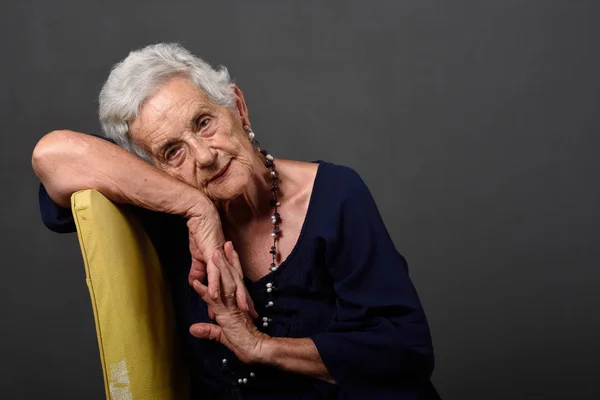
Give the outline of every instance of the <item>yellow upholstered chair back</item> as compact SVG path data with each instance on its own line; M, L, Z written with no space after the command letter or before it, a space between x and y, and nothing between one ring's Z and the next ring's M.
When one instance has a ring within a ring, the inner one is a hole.
M72 194L72 208L86 271L86 279L92 302L107 399L112 400L178 400L186 398L186 376L177 347L171 299L155 250L139 222L127 207L115 205L96 190L86 190Z

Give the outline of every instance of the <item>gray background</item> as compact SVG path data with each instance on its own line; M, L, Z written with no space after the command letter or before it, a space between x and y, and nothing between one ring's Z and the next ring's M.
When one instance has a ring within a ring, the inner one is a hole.
M0 282L1 397L9 399L102 399L104 395L92 313L76 236L52 234L43 227L37 210L37 182L30 168L31 149L44 132L61 128L98 133L96 96L112 64L127 56L128 50L159 41L178 41L215 64L225 64L245 92L257 136L276 156L304 160L324 159L356 168L371 188L397 247L408 258L412 275L430 319L438 359L434 381L444 399L599 399L598 337L599 229L600 61L600 1L533 1L284 1L93 2L71 1L2 3L0 27L2 44L0 114L3 141L1 161L2 275Z

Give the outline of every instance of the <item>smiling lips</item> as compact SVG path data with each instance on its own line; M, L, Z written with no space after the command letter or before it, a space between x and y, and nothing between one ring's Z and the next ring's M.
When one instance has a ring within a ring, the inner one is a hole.
M231 159L220 171L209 180L209 182L212 182L218 179L224 175L227 172L231 162Z

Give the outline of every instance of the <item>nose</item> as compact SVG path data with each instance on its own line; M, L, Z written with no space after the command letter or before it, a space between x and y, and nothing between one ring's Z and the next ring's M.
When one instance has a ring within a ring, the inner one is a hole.
M196 164L200 168L204 168L212 166L215 162L217 158L217 151L211 147L208 143L204 142L201 140L193 140L190 146L192 150Z

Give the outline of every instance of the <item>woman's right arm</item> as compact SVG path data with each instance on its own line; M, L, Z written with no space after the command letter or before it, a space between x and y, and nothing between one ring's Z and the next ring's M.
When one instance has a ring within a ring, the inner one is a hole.
M211 214L216 211L212 202L196 189L170 176L144 161L108 141L89 135L63 130L52 132L44 136L35 147L32 158L33 169L52 199L61 207L70 207L70 197L75 191L92 188L99 191L112 201L120 203L128 203L156 211L184 216L189 218L202 214Z
M200 254L193 254L195 260L210 256L216 251L222 252L224 239L218 213L213 203L199 190L170 176L125 150L105 140L89 135L66 130L59 130L47 134L37 143L32 156L33 169L54 202L63 207L70 208L70 196L77 191L87 189L96 189L113 202L131 204L158 212L181 215L188 219L187 226ZM209 276L209 285L211 293L217 290ZM242 299L240 290L240 302L247 306L246 299Z

